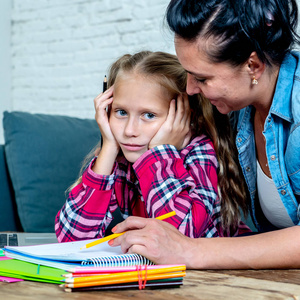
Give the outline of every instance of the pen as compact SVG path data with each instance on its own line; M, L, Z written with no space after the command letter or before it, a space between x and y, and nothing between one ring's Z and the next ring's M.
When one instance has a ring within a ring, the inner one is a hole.
M106 74L103 81L103 91L104 93L107 89L107 79Z
M103 82L103 94L107 89L107 78L105 74ZM103 138L101 134L100 139L100 145L102 148L103 144ZM108 107L106 107L106 111L108 111Z
M120 236L126 232L122 232L120 233L115 233L105 237L89 243L84 246L80 248L80 250L83 249L89 248L91 247L99 244L116 238ZM163 215L156 217L156 219L161 220L163 220L173 216L176 215L176 212L174 211L167 213Z

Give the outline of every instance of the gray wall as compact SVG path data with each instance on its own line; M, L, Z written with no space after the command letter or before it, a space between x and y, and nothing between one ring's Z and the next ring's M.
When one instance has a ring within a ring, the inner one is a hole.
M1 18L5 25L1 25L6 37L1 43L5 43L5 53L0 53L1 58L6 64L6 72L0 71L7 80L0 85L1 98L5 105L1 101L0 113L6 109L25 111L36 113L61 114L85 118L94 118L93 98L101 91L103 78L110 64L121 55L146 49L173 52L173 38L163 26L163 17L169 0L61 0L0 0ZM0 144L3 139L0 131ZM9 13L9 3L11 7L11 13ZM2 8L3 4L8 7Z

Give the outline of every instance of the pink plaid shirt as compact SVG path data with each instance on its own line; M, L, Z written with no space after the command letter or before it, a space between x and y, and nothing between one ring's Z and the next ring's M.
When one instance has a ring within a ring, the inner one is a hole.
M124 218L132 215L153 218L171 211L175 211L176 215L165 220L176 227L184 234L190 237L212 237L223 236L223 231L221 227L220 210L220 201L217 191L217 169L218 165L215 152L211 141L205 135L193 138L187 147L179 151L172 145L161 145L147 151L133 164L124 159L115 163L113 174L108 176L100 175L93 172L91 168L95 158L83 173L82 182L72 189L65 204L56 216L55 225L55 230L59 241L63 242L83 239L104 237L106 229L112 220L112 213L119 207Z

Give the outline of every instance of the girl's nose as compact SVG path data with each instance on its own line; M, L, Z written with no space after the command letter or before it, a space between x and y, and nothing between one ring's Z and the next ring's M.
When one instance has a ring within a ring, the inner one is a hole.
M137 136L138 134L138 121L134 119L136 118L131 118L129 117L126 124L124 132L126 136Z
M192 95L201 93L201 89L198 86L195 80L191 74L187 74L187 81L186 90L187 94L192 96Z

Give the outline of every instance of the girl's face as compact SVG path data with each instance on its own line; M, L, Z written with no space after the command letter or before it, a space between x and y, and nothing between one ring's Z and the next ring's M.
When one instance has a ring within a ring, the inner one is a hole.
M154 81L138 75L126 75L122 78L118 79L115 85L109 121L112 132L122 151L125 157L129 162L133 163L144 153L148 150L149 143L166 119L168 114L171 99L165 88L164 88Z
M211 61L203 50L207 44L206 41L199 39L194 42L189 42L181 38L177 37L175 39L175 46L177 55L180 62L187 72L188 73L187 86L186 90L189 95L198 94L200 93L206 97L218 109L220 113L226 114L232 111L238 110L251 104L254 100L253 89L251 89L251 78L249 74L249 68L247 64L238 67L234 67L226 63L215 63Z

